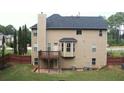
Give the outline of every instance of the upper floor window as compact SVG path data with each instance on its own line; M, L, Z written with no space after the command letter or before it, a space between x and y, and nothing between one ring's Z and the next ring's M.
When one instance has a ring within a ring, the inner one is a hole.
M59 43L54 43L55 46L59 45L57 44Z
M82 35L82 30L78 29L76 32L76 35Z
M66 51L69 52L71 51L71 43L67 43Z
M37 34L37 31L34 31L33 33L33 37L34 35L36 38Z
M99 31L99 36L102 36L102 30Z

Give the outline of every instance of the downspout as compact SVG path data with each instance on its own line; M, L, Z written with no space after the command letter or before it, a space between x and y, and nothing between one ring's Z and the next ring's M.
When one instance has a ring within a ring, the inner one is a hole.
M48 36L47 29L47 25L46 27L46 51L48 51Z
M38 53L39 49L38 38L38 33L39 35L38 31L39 33L38 28L38 24L37 27L37 31L36 29L37 35L37 59L38 57Z

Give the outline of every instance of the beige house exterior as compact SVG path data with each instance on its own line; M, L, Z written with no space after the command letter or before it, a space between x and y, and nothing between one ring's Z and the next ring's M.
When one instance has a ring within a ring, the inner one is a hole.
M48 60L42 60L42 58L40 58L38 53L40 50L42 54L42 51L49 52L55 52L55 51L59 52L59 59L55 60L49 60L50 61L50 65L49 66L52 68L57 68L59 64L60 65L62 69L67 69L75 67L76 68L91 67L95 67L100 68L106 65L107 54L106 50L107 42L107 25L105 21L102 17L92 17L70 16L64 17L57 14L55 14L47 18L45 14L39 14L38 17L38 24L31 27L32 31L32 65L39 64L40 61L40 64L41 68L48 68L48 63L47 62ZM48 58L46 54L46 59ZM52 54L53 53L49 54L52 55Z

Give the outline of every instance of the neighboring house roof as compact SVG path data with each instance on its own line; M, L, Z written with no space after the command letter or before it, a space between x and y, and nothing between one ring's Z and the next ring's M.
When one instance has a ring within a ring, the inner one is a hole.
M74 38L63 38L58 41L62 42L76 42L78 41Z
M53 15L47 18L46 25L47 29L102 29L107 30L107 23L104 18L100 16L98 17L91 17L77 16L61 16L57 14L53 14ZM37 24L35 24L35 25L30 28L32 29L37 29Z

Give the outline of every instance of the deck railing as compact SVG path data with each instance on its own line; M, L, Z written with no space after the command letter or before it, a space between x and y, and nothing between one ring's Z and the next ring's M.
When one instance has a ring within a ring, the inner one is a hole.
M42 59L49 59L47 58L51 59L55 59L59 57L59 51L40 51L39 53L39 57Z

